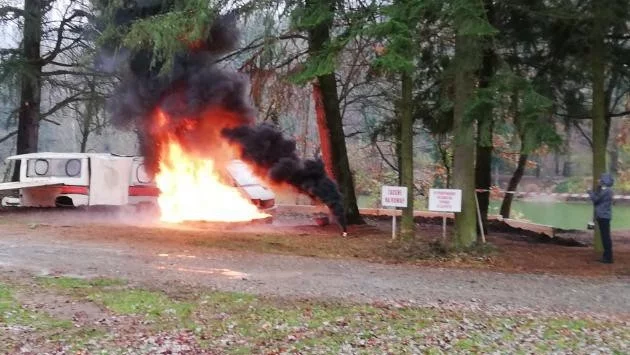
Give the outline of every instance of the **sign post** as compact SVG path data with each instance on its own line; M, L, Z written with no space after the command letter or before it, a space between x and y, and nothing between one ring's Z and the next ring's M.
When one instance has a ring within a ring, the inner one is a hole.
M429 210L437 212L461 212L462 191L458 189L429 189ZM446 236L446 216L443 214L442 233L444 239Z
M397 207L406 208L408 204L407 197L407 187L393 186L382 186L381 205L384 207L394 207L394 212L392 215L392 239L395 239L396 235L396 214L395 212Z

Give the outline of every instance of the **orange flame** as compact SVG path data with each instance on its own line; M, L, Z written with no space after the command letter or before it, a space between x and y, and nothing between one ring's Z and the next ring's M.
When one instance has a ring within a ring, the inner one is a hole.
M268 217L268 215L263 213L248 199L242 195L236 187L228 186L221 181L213 160L197 158L186 154L179 144L172 140L168 140L165 145L165 151L159 164L160 170L156 177L156 183L161 192L158 198L162 221L174 223L185 221L200 221L229 222L250 221L256 219Z
M159 164L159 170L155 177L156 184L160 191L158 199L162 221L174 223L185 221L240 222L268 217L269 215L259 211L257 207L235 187L227 185L221 178L217 162L203 154L195 153L188 151L178 142L177 138L165 130L169 121L169 117L159 109L154 116L154 136L161 144ZM189 121L184 120L180 122L180 127L187 131L200 129ZM220 158L227 160L231 154L225 151ZM214 138L211 131L207 131L207 136Z

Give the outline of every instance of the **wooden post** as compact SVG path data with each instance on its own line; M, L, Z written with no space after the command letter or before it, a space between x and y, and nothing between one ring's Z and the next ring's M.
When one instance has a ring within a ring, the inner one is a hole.
M479 227L481 234L482 239L482 243L485 244L486 242L483 223L481 216L479 204L477 196L477 192L474 193L475 198L477 215L478 219Z

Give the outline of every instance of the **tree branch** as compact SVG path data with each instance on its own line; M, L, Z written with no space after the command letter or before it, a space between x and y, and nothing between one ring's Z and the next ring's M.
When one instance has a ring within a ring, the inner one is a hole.
M78 17L89 17L89 14L84 11L80 10L74 10L72 14L68 17L61 20L59 26L57 30L57 39L53 50L46 56L42 59L43 65L48 64L52 62L57 56L59 54L69 47L63 48L61 47L64 39L63 33L65 29L65 26L73 20ZM81 39L75 39L74 43L78 42Z
M396 167L387 159L377 143L374 144L374 145L379 153L379 154L383 160L388 166L394 170L394 171L399 172L397 167Z
M300 39L307 40L307 37L298 33L288 33L280 36L268 38L260 37L253 40L246 46L238 50L228 54L218 59L217 62L221 62L232 58L248 51L260 48L261 47L270 42L275 42L280 40L295 39Z
M71 75L84 76L89 75L87 76L92 76L107 77L112 75L108 73L94 72L86 72L67 70L60 69L58 70L54 70L50 71L42 72L41 76L44 77L48 76L63 75Z
M345 134L345 138L350 138L360 134L366 133L363 131L357 131L347 134Z
M555 115L576 120L591 120L593 116L587 115L576 116L560 113L555 113ZM625 116L630 115L630 111L624 111L620 112L618 112L614 113L610 112L605 116L608 118L622 117Z
M593 146L592 139L587 135L577 121L572 121L574 125L578 130L579 132L587 142L592 149Z
M49 116L71 103L74 102L85 100L86 99L80 96L84 93L78 93L73 95L72 95L57 103L49 110L45 112L40 114L40 117L44 120L48 120L46 121L54 123L58 125L60 124L46 119L45 118L45 117Z
M13 131L1 138L0 139L0 143L2 143L14 136L17 135L18 131L16 130L14 131Z
M16 7L10 6L2 6L4 7L0 7L0 18L5 19L15 19L19 17L23 17L24 15L24 10ZM12 16L7 16L12 13Z

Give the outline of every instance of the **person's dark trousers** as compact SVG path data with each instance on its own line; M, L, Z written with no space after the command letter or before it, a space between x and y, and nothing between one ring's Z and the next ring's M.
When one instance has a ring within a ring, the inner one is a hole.
M604 248L603 259L604 262L613 262L612 246L612 242L610 232L610 219L606 219L598 218L597 220L602 240L603 248Z

